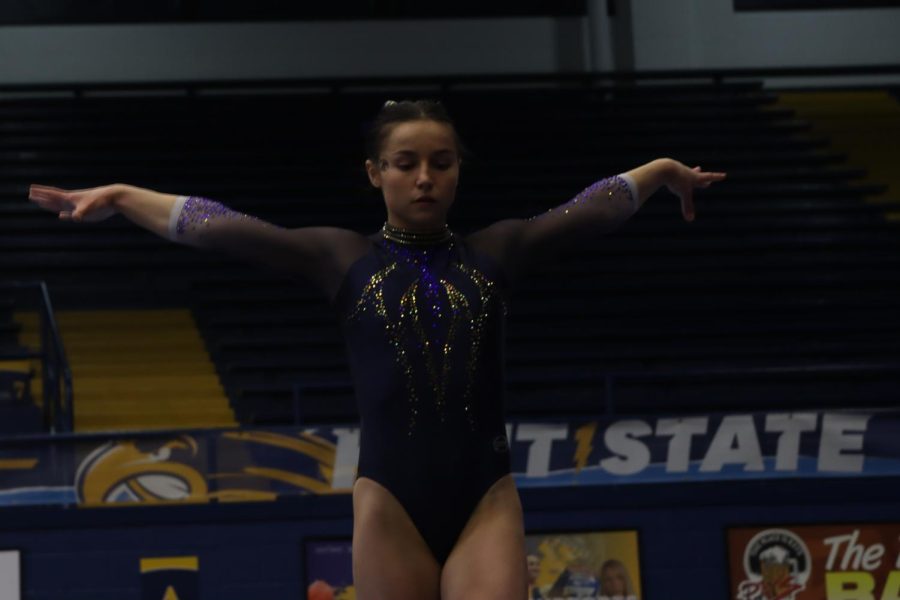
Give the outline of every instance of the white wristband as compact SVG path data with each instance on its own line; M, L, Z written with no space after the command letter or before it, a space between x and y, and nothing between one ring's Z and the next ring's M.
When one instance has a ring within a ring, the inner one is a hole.
M641 205L637 184L633 177L626 173L620 173L618 176L624 180L628 185L632 200L633 212L637 212Z
M177 231L177 226L180 215L185 204L189 197L187 196L178 196L175 201L170 211L168 227L168 236L171 241L177 241L178 234Z

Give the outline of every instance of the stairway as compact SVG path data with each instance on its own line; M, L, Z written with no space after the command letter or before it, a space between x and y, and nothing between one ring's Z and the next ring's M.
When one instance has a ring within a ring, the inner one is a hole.
M170 310L71 310L57 311L56 317L73 375L74 387L74 425L77 432L215 427L235 426L234 416L188 309ZM16 320L22 325L21 342L29 346L37 346L37 315L33 313L16 313ZM40 398L41 384L39 374L34 381L33 394ZM39 373L40 365L36 362L35 368Z

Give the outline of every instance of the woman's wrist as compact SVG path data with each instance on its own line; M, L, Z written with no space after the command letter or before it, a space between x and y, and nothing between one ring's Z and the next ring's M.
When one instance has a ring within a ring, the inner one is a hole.
M678 168L679 163L673 159L665 157L657 159L652 162L660 174L659 181L659 188L674 181L677 176Z
M627 173L633 180L639 193L638 206L640 206L661 187L667 185L677 175L677 162L669 158L658 158L629 171Z
M171 212L177 198L175 195L161 193L156 191L126 184L113 184L110 188L110 205L115 211L134 223L163 237L168 237Z
M111 185L110 188L111 207L118 213L122 213L122 208L127 204L129 199L137 188L127 184L116 183Z

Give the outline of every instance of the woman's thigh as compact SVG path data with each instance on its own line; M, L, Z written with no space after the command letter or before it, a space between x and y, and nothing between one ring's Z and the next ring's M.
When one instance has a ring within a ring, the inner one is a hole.
M440 567L408 515L396 498L382 485L369 478L359 477L356 482L353 491L354 521L352 550L354 584L358 600L439 600Z
M523 517L521 504L512 475L507 475L496 482L480 501L459 538L444 567L441 579L441 600L520 600L527 596L527 579Z

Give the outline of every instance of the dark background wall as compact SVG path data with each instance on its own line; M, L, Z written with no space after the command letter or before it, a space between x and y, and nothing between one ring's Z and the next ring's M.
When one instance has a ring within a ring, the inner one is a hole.
M28 600L136 600L141 598L139 560L146 557L196 555L200 558L200 597L225 600L305 598L306 579L302 551L304 539L328 537L349 538L352 531L349 497L311 497L276 503L156 508L74 509L16 509L0 511L0 548L21 550L23 597ZM896 480L876 478L665 485L602 486L522 491L528 533L636 529L639 533L643 597L654 600L720 600L729 597L726 533L728 527L896 521L900 487Z

